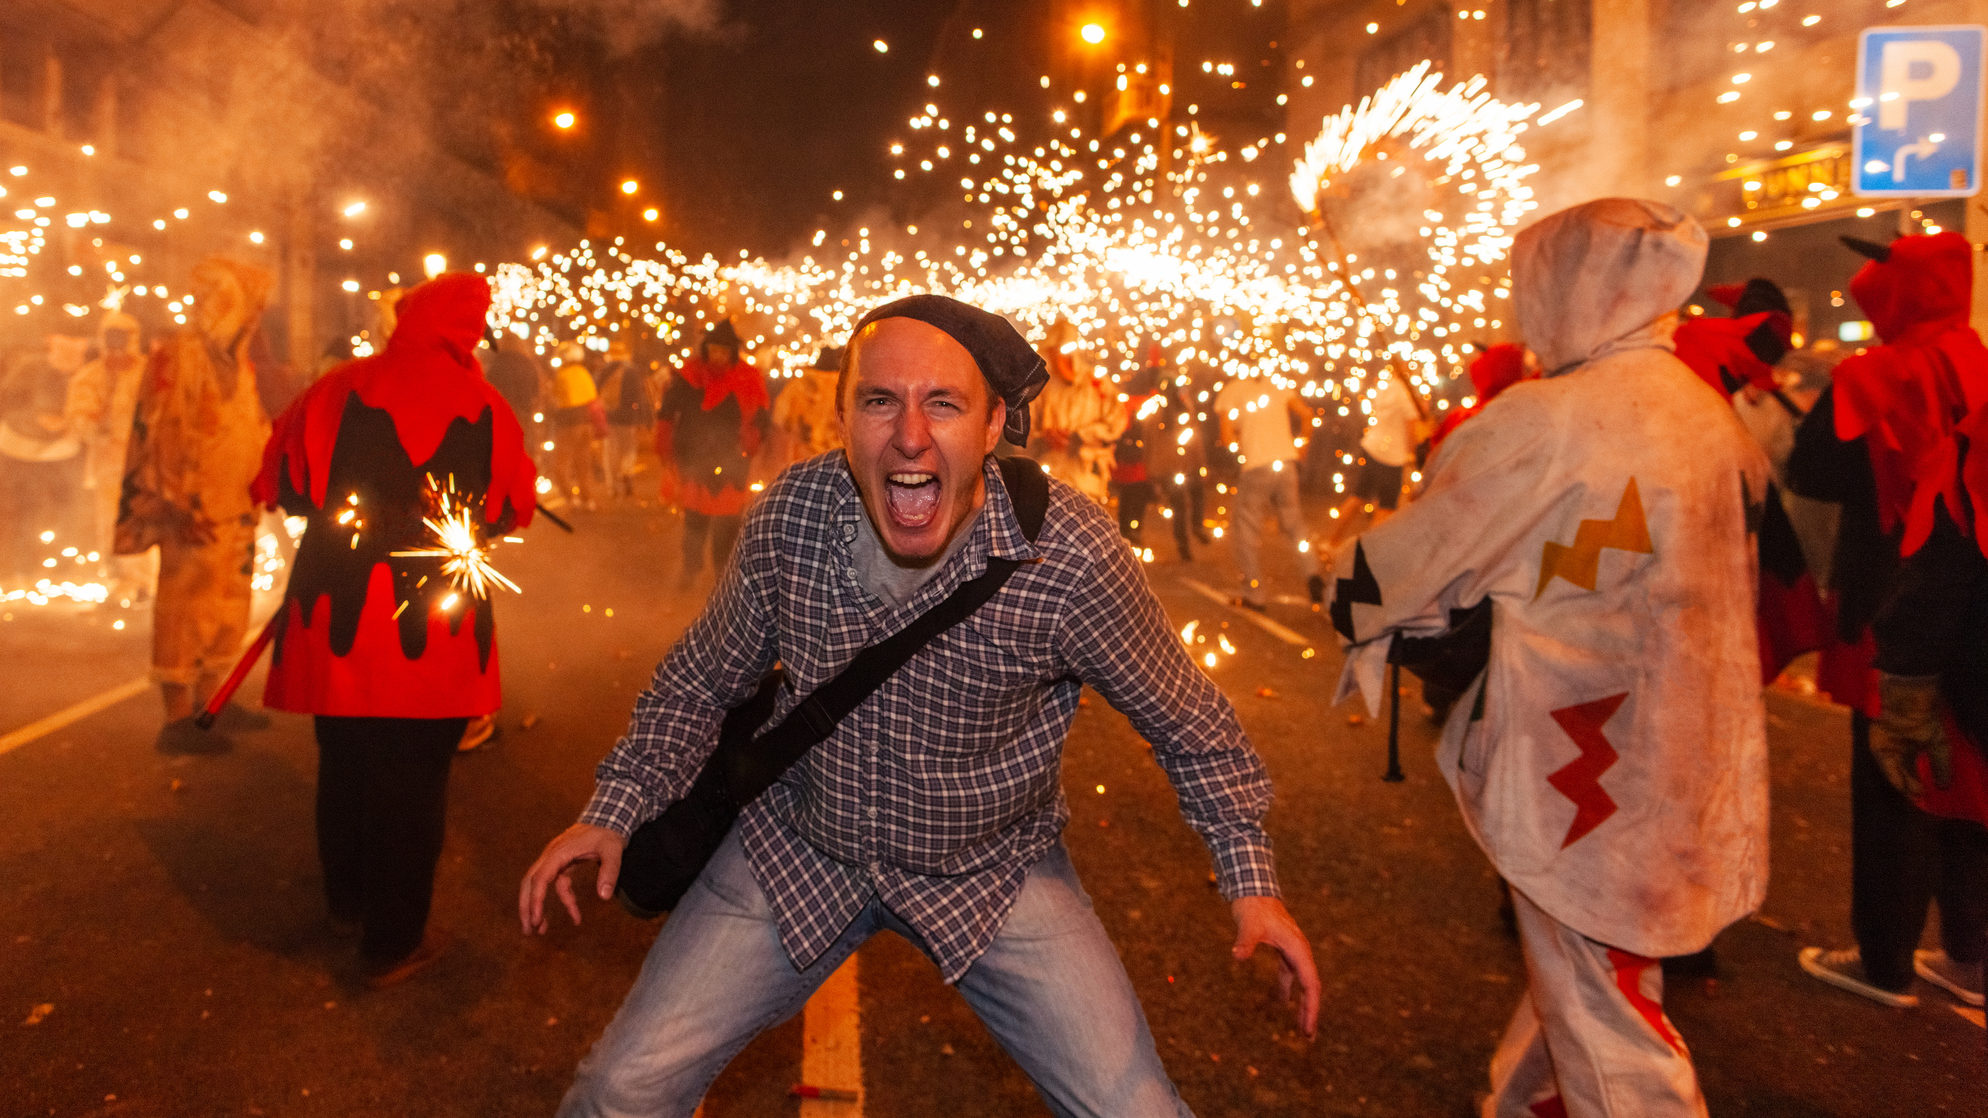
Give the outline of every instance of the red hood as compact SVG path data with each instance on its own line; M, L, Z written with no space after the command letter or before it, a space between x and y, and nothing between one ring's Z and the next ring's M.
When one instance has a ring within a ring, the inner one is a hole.
M397 302L395 328L386 346L389 353L441 350L464 365L474 364L473 351L485 333L487 316L492 300L488 282L483 276L463 273L446 274L411 290Z
M1867 262L1850 281L1850 291L1884 342L1896 344L1905 341L1912 332L1931 326L1943 329L1965 324L1971 298L1972 272L1971 246L1957 231L1936 234L1903 236L1891 244L1887 260Z

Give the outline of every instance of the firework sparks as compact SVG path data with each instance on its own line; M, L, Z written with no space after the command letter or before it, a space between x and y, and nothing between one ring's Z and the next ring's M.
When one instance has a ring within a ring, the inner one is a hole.
M430 534L430 546L393 552L393 557L441 559L443 573L448 576L454 589L444 597L437 607L445 611L456 606L464 595L486 601L495 586L517 593L521 589L494 567L489 558L490 544L482 537L481 499L458 492L452 475L440 486L431 475L427 480L427 496L432 512L421 521Z

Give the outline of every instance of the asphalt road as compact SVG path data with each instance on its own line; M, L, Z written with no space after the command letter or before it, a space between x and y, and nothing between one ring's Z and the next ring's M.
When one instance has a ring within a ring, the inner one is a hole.
M0 753L0 1115L547 1115L637 970L655 928L594 903L578 928L559 917L545 938L521 937L513 914L518 877L546 839L572 820L639 687L698 603L676 593L675 522L654 509L579 514L573 537L542 524L499 558L526 593L502 604L499 628L507 693L500 738L457 761L435 915L453 945L438 966L401 988L371 993L359 983L349 948L324 926L310 821L315 758L307 719L282 714L222 757L171 758L153 750L158 706L148 691ZM1162 1055L1198 1115L1465 1115L1524 980L1518 949L1499 921L1497 883L1460 824L1411 689L1404 729L1407 782L1382 784L1384 720L1358 725L1327 704L1340 662L1322 620L1294 597L1271 608L1275 632L1197 589L1225 587L1229 572L1221 545L1183 566L1163 546L1149 572L1177 627L1188 625L1269 766L1279 795L1269 821L1291 910L1313 939L1326 988L1317 1041L1305 1042L1274 997L1272 964L1230 962L1231 924L1200 847L1140 739L1095 695L1080 713L1065 757L1072 855L1142 997ZM1769 700L1774 765L1773 884L1763 913L1722 936L1718 977L1674 982L1668 1001L1718 1115L1978 1115L1988 1110L1983 1031L1930 989L1917 1010L1890 1011L1814 983L1794 965L1801 943L1847 941L1847 721L1840 710L1777 692ZM1032 1089L921 955L887 935L859 953L861 1105L808 1103L810 1115L1035 1115L1045 1112ZM0 616L0 735L143 676L148 638L145 612L15 606ZM807 1029L798 1018L749 1046L712 1089L706 1115L793 1115Z

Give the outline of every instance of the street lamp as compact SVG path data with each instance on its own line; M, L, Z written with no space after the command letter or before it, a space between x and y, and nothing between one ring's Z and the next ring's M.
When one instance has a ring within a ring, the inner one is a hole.
M432 279L442 274L447 268L446 257L440 253L430 253L423 257L423 266L426 277Z
M563 131L572 129L577 121L576 114L570 110L561 110L552 117L552 121L556 128Z
M1079 32L1080 38L1086 43L1094 46L1102 43L1106 37L1107 33L1103 25L1096 22L1090 22L1083 25Z
M631 178L622 181L620 185L621 192L627 195L634 195L639 189L639 184L636 180Z

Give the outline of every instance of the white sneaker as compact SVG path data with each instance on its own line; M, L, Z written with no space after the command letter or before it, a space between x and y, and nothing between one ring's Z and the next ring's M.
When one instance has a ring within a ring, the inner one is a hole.
M1982 963L1964 964L1953 961L1944 950L1922 950L1914 952L1914 969L1919 977L1945 990L1962 1003L1981 1008L1984 1004Z
M1799 964L1805 972L1826 983L1893 1008L1906 1008L1918 1005L1918 996L1909 992L1894 992L1876 986L1868 981L1861 960L1860 950L1854 947L1829 951L1820 947L1803 947L1798 956Z

